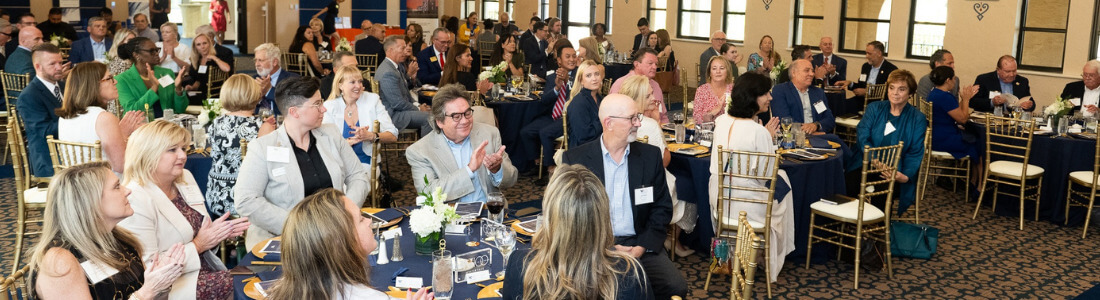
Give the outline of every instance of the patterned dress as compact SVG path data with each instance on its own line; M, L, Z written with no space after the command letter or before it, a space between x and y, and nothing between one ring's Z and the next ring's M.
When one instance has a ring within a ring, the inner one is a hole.
M127 263L127 268L123 269L107 278L95 283L88 281L88 287L91 293L92 299L127 299L135 292L140 289L144 280L144 267L139 254L135 248L125 243L120 243L122 253L117 254L122 260ZM82 254L63 242L56 240L51 243L50 247L60 247L70 251L79 262L83 265L87 260ZM37 272L33 272L30 276L30 286L35 287L37 279ZM34 294L29 298L34 299Z
M198 276L198 281L196 293L197 299L225 299L229 297L233 291L232 280L228 270L218 270L206 260L202 260ZM197 235L205 216L189 206L183 198L182 194L177 191L176 196L171 200L172 204L176 207L185 218L191 226L196 235Z
M238 171L243 159L241 152L240 139L252 140L257 137L261 121L255 117L240 117L226 114L213 120L208 128L208 137L207 144L211 149L212 166L209 174L208 187L205 196L206 207L212 219L216 219L225 213L236 214L232 192L235 185Z

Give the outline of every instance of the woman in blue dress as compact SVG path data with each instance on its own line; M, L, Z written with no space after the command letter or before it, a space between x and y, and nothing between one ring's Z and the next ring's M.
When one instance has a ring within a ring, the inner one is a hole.
M888 87L887 94L889 101L876 101L868 105L864 115L857 127L857 146L854 150L854 158L846 160L848 173L847 179L849 195L858 195L858 188L860 181L859 173L862 166L862 149L866 146L875 147L892 146L904 141L897 170L893 176L895 183L895 194L898 200L898 216L904 212L915 202L917 177L924 154L924 141L928 123L926 117L915 107L908 104L908 99L916 92L917 84L911 72L904 70L896 70L890 74L886 83Z
M932 127L932 150L937 151L948 152L957 159L965 157L977 158L979 154L977 142L973 135L966 134L963 127L967 124L969 116L969 102L970 98L966 95L971 92L972 88L965 88L960 91L963 97L957 99L950 92L958 84L955 79L953 69L946 66L942 66L934 68L928 77L936 87L930 91L927 100L933 104Z
M333 125L341 134L354 151L363 165L368 168L372 161L372 150L371 145L378 142L389 143L396 141L398 132L385 108L381 102L378 94L370 93L364 91L362 75L354 65L344 66L337 70L333 82L332 92L328 100L324 102L325 112L322 123L326 125ZM379 120L380 132L376 135L373 130L373 122Z

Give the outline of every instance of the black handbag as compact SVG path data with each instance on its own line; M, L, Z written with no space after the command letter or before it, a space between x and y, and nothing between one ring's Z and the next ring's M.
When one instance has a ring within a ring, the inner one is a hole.
M894 221L890 223L891 237L891 252L893 256L907 257L925 259L930 259L936 252L938 241L939 229L928 225L907 223Z

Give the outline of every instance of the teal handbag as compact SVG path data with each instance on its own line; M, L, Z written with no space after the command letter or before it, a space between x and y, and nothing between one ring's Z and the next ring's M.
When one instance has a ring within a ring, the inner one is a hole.
M890 231L891 253L893 256L929 259L935 254L938 242L939 229L928 225L907 223L902 222L892 221Z

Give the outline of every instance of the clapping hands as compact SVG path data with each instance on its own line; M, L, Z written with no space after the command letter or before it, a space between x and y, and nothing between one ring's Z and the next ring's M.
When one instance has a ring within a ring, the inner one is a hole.
M488 145L488 141L483 141L474 151L471 156L470 162L467 166L470 171L475 171L483 166L491 173L495 173L499 171L503 160L504 151L506 147L502 145L495 153L487 154L485 149Z
M247 217L244 217L232 220L227 220L230 214L227 214L213 221L206 217L203 222L196 237L192 241L199 253L215 248L222 241L242 235L250 224Z

